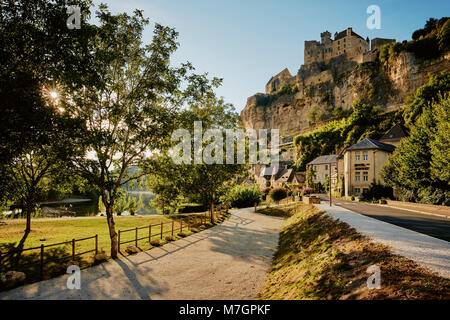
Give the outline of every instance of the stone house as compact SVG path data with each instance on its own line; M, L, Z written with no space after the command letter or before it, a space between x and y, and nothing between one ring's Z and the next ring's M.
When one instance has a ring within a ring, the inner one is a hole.
M312 161L307 164L307 168L314 170L313 181L315 183L319 183L319 182L323 185L328 177L330 173L330 166L332 175L337 169L337 155L324 155L316 158ZM331 181L332 183L336 183L336 181Z
M395 146L393 145L367 138L366 138L344 150L343 156L344 170L345 196L348 197L353 195L357 196L369 190L371 182L380 183L384 182L380 174L381 169L391 153L395 150Z

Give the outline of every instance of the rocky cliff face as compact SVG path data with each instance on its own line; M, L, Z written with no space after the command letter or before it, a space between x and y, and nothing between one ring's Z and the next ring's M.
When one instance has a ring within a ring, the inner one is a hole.
M406 96L413 93L422 85L428 81L428 72L435 72L450 71L450 53L436 60L422 61L415 59L413 53L403 52L392 61L381 63L377 60L361 64L345 61L335 61L328 65L314 63L308 66L302 66L295 77L285 84L291 86L294 81L295 90L281 90L277 93L265 94L260 93L248 98L247 103L241 114L242 121L245 128L261 129L279 128L281 137L289 137L301 132L308 131L311 127L307 115L312 106L318 106L323 120L333 118L332 111L334 107L339 106L344 110L349 110L355 101L360 100L377 105L387 110L393 110L401 107Z

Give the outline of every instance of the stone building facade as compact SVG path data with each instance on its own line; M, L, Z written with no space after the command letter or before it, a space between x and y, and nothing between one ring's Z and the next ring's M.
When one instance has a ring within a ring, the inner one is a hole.
M332 58L345 55L347 61L354 61L358 63L362 63L364 54L370 51L370 43L369 38L365 39L353 31L351 27L341 32L336 32L333 39L331 39L331 33L327 31L321 33L321 41L305 41L304 52L304 63L307 65L317 62L318 63L323 62L327 65Z

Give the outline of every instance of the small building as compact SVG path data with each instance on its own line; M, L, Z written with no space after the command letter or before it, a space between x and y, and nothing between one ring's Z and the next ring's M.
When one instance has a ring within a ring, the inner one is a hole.
M405 138L407 136L406 135L402 128L399 124L397 124L391 128L386 134L381 137L378 141L389 144L394 145L395 147L399 146L401 139Z
M330 166L333 174L337 169L337 155L324 155L316 158L312 161L307 164L307 168L314 170L313 181L315 183L319 183L324 184L330 173Z
M383 183L383 180L380 174L382 168L389 156L395 149L394 145L367 138L365 138L359 142L345 149L343 153L344 165L345 196L359 195L369 190L370 185L372 182L379 183Z

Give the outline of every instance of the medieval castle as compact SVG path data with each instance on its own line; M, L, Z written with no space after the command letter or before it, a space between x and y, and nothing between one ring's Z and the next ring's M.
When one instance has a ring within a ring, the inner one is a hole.
M351 27L341 32L336 32L333 39L331 39L331 33L327 31L321 33L321 41L311 40L313 41L305 41L304 50L304 66L307 70L312 64L323 64L327 65L331 63L342 63L351 61L357 64L374 60L376 50L382 45L391 42L395 42L395 39L373 38L371 44L368 37L365 39L353 31ZM297 79L291 75L287 68L283 71L270 79L266 86L266 95L278 91L284 84L292 84L299 80L305 79Z

